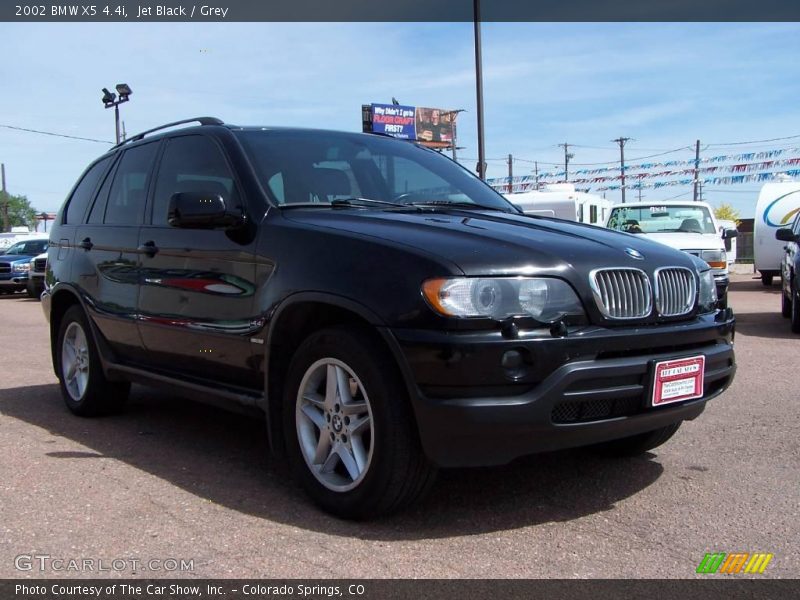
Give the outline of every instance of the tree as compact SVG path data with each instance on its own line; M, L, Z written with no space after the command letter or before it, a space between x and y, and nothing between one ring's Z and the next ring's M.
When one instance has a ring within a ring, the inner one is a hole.
M11 227L20 226L24 226L35 229L37 210L32 207L26 196L9 194L5 192L0 191L0 217L2 220L2 227L4 231L9 231ZM6 217L6 210L8 216Z
M740 215L739 211L727 203L723 203L714 210L716 218L719 220L728 220L733 221L736 225L738 227L740 223Z

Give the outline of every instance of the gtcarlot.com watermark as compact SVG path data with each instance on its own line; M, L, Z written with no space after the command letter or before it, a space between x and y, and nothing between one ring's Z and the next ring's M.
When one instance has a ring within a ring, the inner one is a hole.
M46 554L19 554L14 559L14 566L18 571L35 572L91 573L112 572L125 573L154 572L194 572L194 559L163 558L143 559L129 557L121 558L57 557Z

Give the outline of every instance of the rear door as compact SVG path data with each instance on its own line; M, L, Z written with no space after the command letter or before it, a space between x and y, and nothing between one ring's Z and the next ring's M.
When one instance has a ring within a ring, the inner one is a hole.
M140 230L138 245L151 251L142 255L142 283L138 302L139 330L148 354L148 362L161 368L182 375L211 379L245 387L260 388L263 384L254 367L251 337L259 328L260 321L254 314L255 248L253 236L219 229L183 229L170 226L167 221L169 200L173 194L190 191L221 195L228 206L242 206L241 189L223 150L213 137L196 134L173 137L166 141L155 184L148 223Z
M142 345L136 322L136 305L139 283L139 252L137 248L139 231L144 219L147 193L152 179L152 170L160 143L156 141L126 149L115 167L105 178L98 192L85 224L79 227L75 237L72 280L78 283L91 316L103 335L108 340L120 358L137 360L142 355Z

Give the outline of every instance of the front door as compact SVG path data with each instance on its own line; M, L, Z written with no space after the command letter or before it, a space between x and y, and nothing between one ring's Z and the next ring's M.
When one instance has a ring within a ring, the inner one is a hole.
M139 232L139 247L146 249L142 256L141 286L138 305L140 333L148 353L148 363L175 374L220 381L244 387L259 388L263 385L253 362L253 345L251 338L261 325L253 313L255 285L254 239L221 229L181 229L168 225L168 205L172 194L190 191L221 195L230 207L240 204L239 187L222 150L212 138L202 135L186 135L169 139L163 154L155 185L149 222Z

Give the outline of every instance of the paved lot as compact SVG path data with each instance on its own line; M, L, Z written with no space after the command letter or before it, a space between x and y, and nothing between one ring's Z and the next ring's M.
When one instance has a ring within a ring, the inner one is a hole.
M38 302L19 297L0 299L0 577L59 575L15 570L14 556L39 553L64 558L194 559L193 577L691 577L705 552L764 551L776 554L765 576L797 577L800 565L796 547L800 532L800 407L797 384L799 337L793 336L779 313L778 287L766 290L747 275L736 275L730 302L738 314L737 352L740 370L730 391L712 402L699 420L686 424L671 442L644 458L614 461L575 451L532 457L503 468L444 472L430 498L414 511L378 522L353 524L332 519L313 508L268 454L262 423L135 386L129 411L121 416L92 420L73 418L62 405L50 364L48 332ZM136 577L168 575L138 571Z

